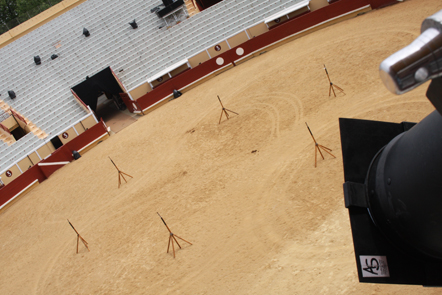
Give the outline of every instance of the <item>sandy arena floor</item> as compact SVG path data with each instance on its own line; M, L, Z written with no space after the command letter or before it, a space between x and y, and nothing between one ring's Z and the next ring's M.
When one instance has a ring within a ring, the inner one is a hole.
M396 122L421 120L434 109L425 96L426 85L402 96L395 96L388 92L379 78L378 67L381 61L416 38L420 32L420 24L428 16L442 9L441 0L409 0L326 28L261 55L222 74L144 117L100 144L77 161L61 169L31 192L0 213L0 276L1 294L376 294L442 294L440 289L406 286L359 284L348 217L342 196L343 170L338 121L338 117L357 118ZM193 243L176 252L176 260L167 251L168 233L156 212L162 215L174 233ZM336 159L328 155L314 167L314 145L304 123L309 124L319 143L333 149ZM328 83L322 64L328 68L332 81L345 90L346 95L328 98ZM117 173L107 156L112 157L121 170L135 177L117 189ZM90 245L90 253L80 243L80 254L75 254L76 236L66 219L70 220ZM221 110L216 95L221 97L226 108L239 113L217 125Z

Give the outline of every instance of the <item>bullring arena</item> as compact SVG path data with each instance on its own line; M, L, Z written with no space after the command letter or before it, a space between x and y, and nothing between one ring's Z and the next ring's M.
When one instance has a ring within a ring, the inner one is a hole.
M410 0L375 10L317 31L280 46L226 71L158 108L102 142L79 159L55 172L50 178L0 212L0 280L3 294L378 294L440 294L441 290L419 286L362 284L358 280L348 215L342 192L343 174L338 118L355 118L394 122L418 122L435 109L425 96L425 85L400 97L392 95L381 82L378 72L379 62L417 38L422 20L442 8L440 0ZM193 244L182 243L174 259L171 253L166 253L168 233L156 212L161 214L173 232ZM332 149L336 159L328 155L314 167L314 145L304 122L309 124L318 142ZM322 64L327 66L332 81L345 90L345 94L328 97L329 86ZM89 244L90 252L81 244L76 255L76 236L65 219L70 220ZM121 170L133 176L118 189L117 173L107 156L112 158ZM218 124L221 109L216 95L221 97L225 107L238 113Z

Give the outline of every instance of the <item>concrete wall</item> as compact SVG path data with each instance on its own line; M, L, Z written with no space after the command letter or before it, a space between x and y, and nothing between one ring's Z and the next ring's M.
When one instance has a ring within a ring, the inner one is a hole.
M162 76L155 80L151 82L152 86L155 87L162 83L163 83L171 78L168 76L170 75L166 74Z
M232 48L237 46L249 40L246 33L244 31L232 37L227 40L230 45Z
M250 38L253 38L263 34L269 31L269 30L265 23L264 22L248 29L247 30L248 33Z
M212 47L207 49L207 50L212 58L213 58L220 55L221 54L229 50L230 49L226 42L227 41L223 41L219 43Z
M34 165L28 157L25 158L19 162L18 161L18 165L23 172L27 171L28 169Z
M136 100L140 97L149 92L152 90L151 86L147 82L129 92L133 99Z
M181 73L185 71L189 68L187 64L183 64L183 65L177 68L170 72L170 75L171 73L172 77L174 77Z
M192 68L194 68L203 63L209 60L210 58L206 51L204 51L188 59L190 64Z
M292 19L301 15L310 12L309 7L305 7L303 8L293 12L288 15L290 20L291 19Z
M86 130L90 128L96 124L98 123L96 122L94 117L92 115L88 117L82 121L81 122L84 127Z
M52 153L55 149L51 142L48 142L37 150L37 152L40 156L43 160L44 159Z
M310 0L309 6L311 11L314 11L321 8L326 6L329 5L328 1L326 0Z
M7 119L0 123L2 124L6 127L11 131L15 129L19 126L13 116L8 117Z
M82 134L85 130L82 124L80 123L77 124L73 127L77 130L78 134Z
M34 165L41 161L37 154L34 151L33 153L29 155L30 160L31 160Z
M267 23L267 26L268 24L269 28L271 28L275 26L279 25L289 20L290 19L286 16L288 15L284 15L279 18Z

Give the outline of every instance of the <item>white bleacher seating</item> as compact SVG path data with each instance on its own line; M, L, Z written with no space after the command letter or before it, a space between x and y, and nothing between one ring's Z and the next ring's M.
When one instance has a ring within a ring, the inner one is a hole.
M73 99L70 88L84 81L85 77L93 75L109 65L115 70L125 69L120 78L128 89L135 87L151 76L183 59L188 58L262 21L264 18L295 4L302 0L225 0L169 29L159 29L165 22L149 10L160 4L161 0L128 0L124 1L104 0L88 0L6 46L0 49L0 62L3 66L0 72L0 93L3 100L51 136L55 136L58 131L71 125L73 121L84 117L86 113ZM6 153L11 160L18 142L26 142L22 139L8 147L0 142L0 170L5 167ZM37 67L32 60L34 55L39 55L43 62ZM13 100L9 99L7 90L14 90L18 97ZM134 18L140 26L135 30L128 25ZM86 38L82 33L84 27L90 31L91 36ZM50 56L55 53L60 57L51 61ZM34 136L37 144L43 141ZM22 150L26 153L30 148L26 146ZM56 42L60 42L61 47L55 48Z

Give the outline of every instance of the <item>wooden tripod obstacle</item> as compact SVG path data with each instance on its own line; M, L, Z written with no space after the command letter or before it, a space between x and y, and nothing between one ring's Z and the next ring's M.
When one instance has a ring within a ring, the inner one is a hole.
M332 90L334 95L336 98L336 94L334 88L335 88L340 91L345 95L345 91L344 93L343 89L336 85L331 82L331 78L330 80L329 74L325 65L324 63L324 69L326 73L328 80L330 84L329 91L329 97L330 97Z
M233 111L226 109L223 105L219 96L217 95L219 101L221 105L222 109L219 121L219 125L220 124L222 117L223 114L225 114L226 118L229 119L229 113L228 115L227 111L235 114L239 115L239 114Z
M78 255L78 249L79 241L81 240L85 246L88 250L90 253L90 249L88 248L88 244L80 235L74 227L70 222L71 221L67 220L70 225L73 229L77 235L77 245L76 252Z
M127 181L124 176L125 175L129 177L133 178L133 177L125 173L120 170L119 169L110 157L109 158L110 160L117 170L118 172L118 188L120 188L121 184L121 179L122 177L127 184Z
M173 242L175 241L181 250L181 247L176 238L178 238L191 245L193 244L189 242L176 235L171 232L170 228L169 228L164 220L158 212L157 213L161 219L168 230L170 235L169 236L168 246L167 249L167 253L169 253L170 244L172 244L173 254L174 259L175 257L175 253L174 244Z
M324 157L320 149L322 148L323 150L335 158L337 158L329 151L333 151L332 150L324 146L317 143L306 121L305 123L308 129L315 144L315 168L317 165L317 154L318 150L321 156L323 160L324 158Z

